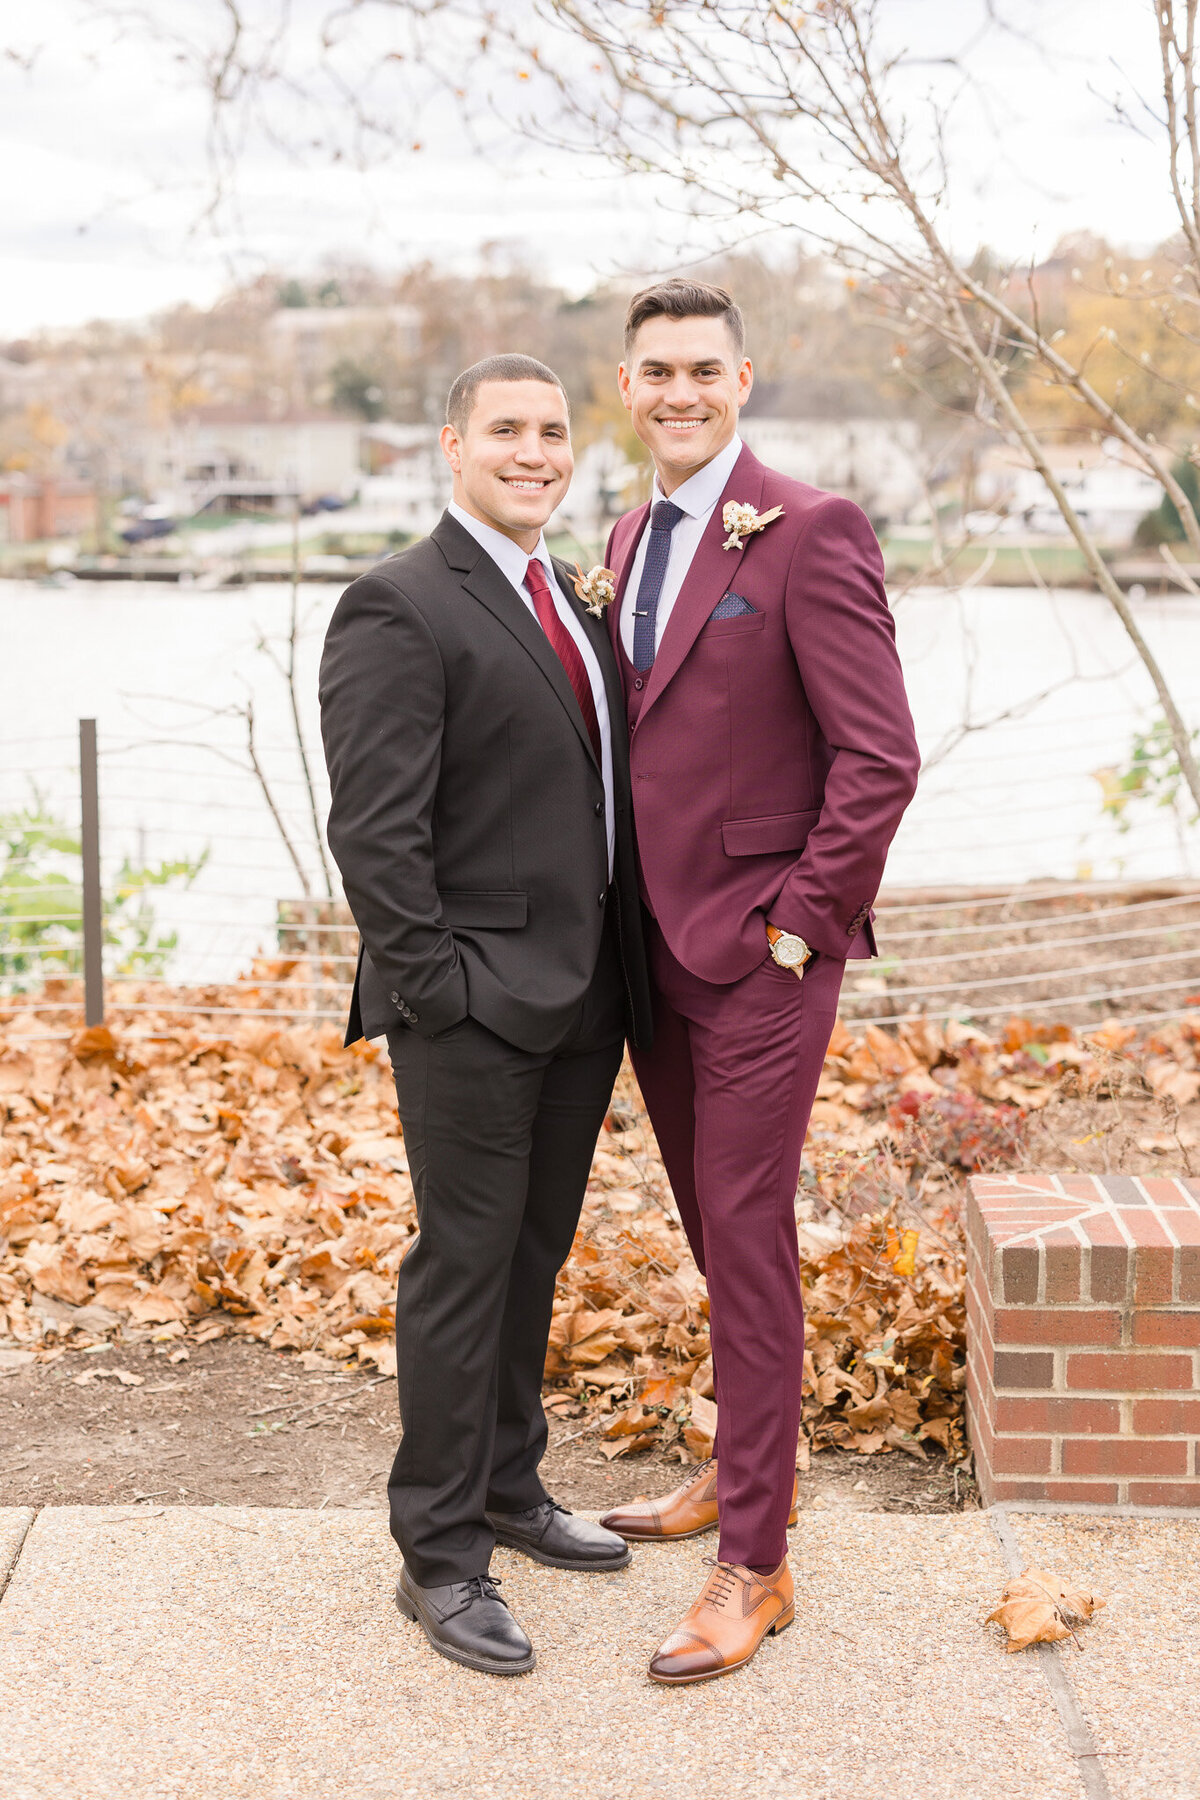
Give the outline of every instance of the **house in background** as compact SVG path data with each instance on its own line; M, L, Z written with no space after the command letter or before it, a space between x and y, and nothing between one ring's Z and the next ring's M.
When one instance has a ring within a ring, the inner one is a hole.
M430 424L405 424L383 420L361 427L360 459L367 474L360 487L360 507L373 521L377 514L382 527L421 536L432 530L450 497L451 475L440 450L438 428Z
M576 454L574 472L569 491L547 528L548 534L573 536L580 550L587 549L589 554L602 555L611 527L624 512L644 499L649 491L650 472L648 464L631 464L617 440L608 432L582 447Z
M396 304L350 306L334 305L281 306L265 322L263 338L267 363L295 408L328 398L328 373L341 361L355 362L378 357L408 361L419 355L422 323L419 311L410 305Z
M290 511L295 501L332 495L349 501L360 484L359 442L363 421L320 413L270 412L254 407L212 406L183 411L162 428L146 433L142 445L142 486L184 517L206 509L221 512Z
M857 403L836 392L824 393L813 382L791 381L757 381L741 414L740 433L758 459L785 475L854 500L867 513L877 530L907 519L927 505L922 472L920 429L916 421L856 412Z
M99 508L95 488L89 484L67 479L39 478L20 473L0 474L0 543L23 544L95 533Z
M1163 490L1157 480L1130 458L1118 440L1110 438L1098 444L1089 441L1048 447L1047 460L1081 521L1100 543L1116 547L1131 544L1139 521L1161 503ZM979 463L974 482L975 509L966 516L967 529L976 535L1024 533L1066 539L1071 534L1041 475L1016 446L992 445Z

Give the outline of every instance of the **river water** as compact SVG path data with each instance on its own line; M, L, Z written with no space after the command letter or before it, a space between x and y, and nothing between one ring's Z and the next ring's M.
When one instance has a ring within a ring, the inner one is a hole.
M257 748L271 791L314 893L324 891L285 684L267 651L281 652L290 596L283 583L204 594L169 584L86 583L63 589L0 582L0 813L28 803L35 788L63 819L78 818L77 720L84 715L99 720L103 845L108 881L126 856L140 863L209 854L192 888L155 894L156 918L180 933L174 974L186 980L226 978L270 940L277 899L297 897L301 883L246 757L245 706L253 704ZM1126 832L1103 813L1097 771L1119 763L1154 712L1152 688L1118 620L1099 594L980 588L962 594L916 591L895 604L898 638L926 767L919 793L893 848L886 879L892 887L1200 874L1200 835L1167 810L1131 808ZM1166 670L1187 718L1200 725L1200 601L1182 596L1136 602L1138 621ZM322 815L325 801L314 688L321 638L339 590L333 585L302 587L298 687Z

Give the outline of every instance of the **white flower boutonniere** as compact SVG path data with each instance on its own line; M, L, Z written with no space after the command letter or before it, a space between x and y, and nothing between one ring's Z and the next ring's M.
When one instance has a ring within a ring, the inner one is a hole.
M583 602L586 610L597 618L601 618L606 608L614 602L616 591L616 578L614 572L603 566L595 566L585 574L580 565L575 563L576 577L573 584L576 594Z
M727 550L740 548L744 538L763 529L782 514L784 509L779 505L762 514L758 513L753 506L730 501L723 507L722 522L729 535L722 547Z

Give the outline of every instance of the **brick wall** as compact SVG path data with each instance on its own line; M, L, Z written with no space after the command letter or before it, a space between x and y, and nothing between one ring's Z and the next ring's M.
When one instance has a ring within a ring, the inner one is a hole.
M0 542L27 543L95 531L98 505L95 491L85 484L71 481L34 481L22 474L0 477Z
M1048 1509L1126 1511L1200 1509L1200 1182L1168 1178L1025 1176L972 1178L968 1201L967 1313L968 1327L967 1425L984 1500Z

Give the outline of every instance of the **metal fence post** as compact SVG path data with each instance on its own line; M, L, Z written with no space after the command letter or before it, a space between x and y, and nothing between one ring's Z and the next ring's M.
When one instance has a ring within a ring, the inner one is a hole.
M82 880L82 914L84 969L85 1023L89 1027L104 1023L104 998L102 956L103 936L103 915L101 891L96 719L80 719L79 724L80 751Z

